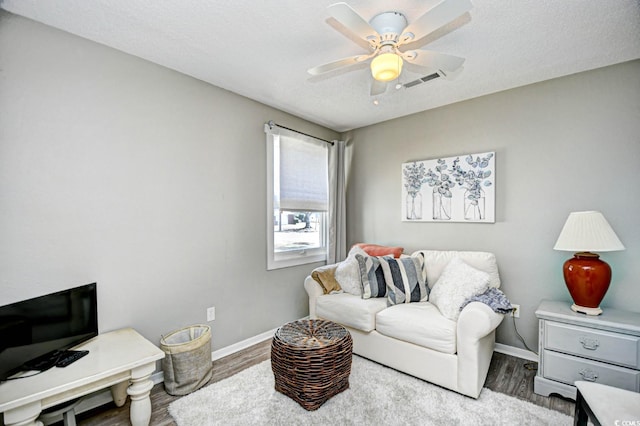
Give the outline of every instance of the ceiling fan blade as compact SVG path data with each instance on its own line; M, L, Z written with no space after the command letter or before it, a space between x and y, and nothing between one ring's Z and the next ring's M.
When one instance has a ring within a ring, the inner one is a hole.
M452 81L456 79L462 72L464 68L465 67L461 67L457 69L458 70L447 72L440 72L440 75L447 80Z
M470 10L473 6L470 0L445 0L432 8L423 15L408 26L404 33L411 32L413 36L410 41L418 40L424 37L443 26L449 23Z
M367 21L363 18L346 3L342 2L333 4L328 7L330 15L344 26L361 38L368 41L372 38L378 39L378 34L375 29L372 28Z
M352 57L344 58L339 60L324 64L311 68L307 70L308 73L315 76L346 67L356 64L365 60L369 58L369 55L357 55Z
M465 58L428 50L415 50L402 53L403 58L409 62L419 66L433 70L442 70L446 72L452 72L460 68L464 62Z
M375 79L374 78L371 85L370 94L372 96L374 96L379 95L383 93L387 90L387 82L382 82Z

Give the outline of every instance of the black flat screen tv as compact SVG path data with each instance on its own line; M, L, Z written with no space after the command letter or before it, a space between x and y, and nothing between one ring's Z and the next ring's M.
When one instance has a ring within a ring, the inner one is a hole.
M93 337L98 335L97 299L97 284L93 283L14 303L0 307L0 382L4 381L10 376L25 369L29 362L53 352L71 348Z

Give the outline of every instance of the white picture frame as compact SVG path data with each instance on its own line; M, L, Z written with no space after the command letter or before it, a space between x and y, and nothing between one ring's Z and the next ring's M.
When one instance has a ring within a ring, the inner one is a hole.
M481 153L467 154L449 157L402 163L402 220L410 222L450 222L495 223L495 152L485 152Z

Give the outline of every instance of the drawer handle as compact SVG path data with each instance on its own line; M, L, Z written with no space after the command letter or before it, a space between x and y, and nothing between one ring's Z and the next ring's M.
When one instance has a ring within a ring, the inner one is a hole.
M598 379L598 374L591 370L583 369L579 371L579 373L583 378L586 381L594 382Z
M599 346L600 342L596 339L589 338L585 337L580 337L579 341L582 345L584 349L591 350L596 350Z

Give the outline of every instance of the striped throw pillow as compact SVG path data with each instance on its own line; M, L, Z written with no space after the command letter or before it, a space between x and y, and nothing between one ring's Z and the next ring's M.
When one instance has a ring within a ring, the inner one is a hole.
M429 295L429 291L426 281L426 270L423 253L419 253L413 256L396 259L390 258L380 258L380 262L387 288L388 305L394 305L404 303L418 302L427 300Z
M385 297L387 296L387 289L383 272L381 266L381 258L369 256L363 256L357 253L356 258L359 264L362 289L362 299Z

